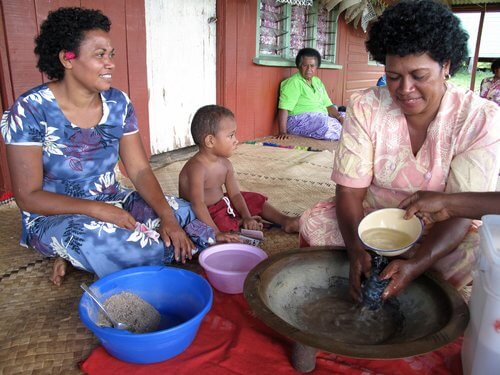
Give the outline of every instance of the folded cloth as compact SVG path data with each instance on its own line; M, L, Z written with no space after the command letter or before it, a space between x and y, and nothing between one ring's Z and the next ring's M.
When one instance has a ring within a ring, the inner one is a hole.
M88 374L142 374L146 375L165 374L206 374L210 375L265 374L297 374L289 362L292 344L289 340L270 329L254 316L242 294L232 295L221 293L214 289L214 300L212 309L206 316L194 341L183 353L169 360L157 364L141 365L126 363L112 357L101 347L96 348L80 367L82 371ZM317 357L315 375L330 374L351 374L356 375L375 374L403 374L407 375L428 374L462 374L460 355L462 337L432 353L396 360L374 360L354 359L320 351Z

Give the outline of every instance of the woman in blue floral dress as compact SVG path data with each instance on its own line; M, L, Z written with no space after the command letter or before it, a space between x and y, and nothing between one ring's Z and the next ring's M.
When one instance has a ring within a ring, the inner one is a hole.
M1 132L7 147L7 156L16 201L22 212L22 245L33 247L45 256L56 257L51 280L59 286L66 272L66 260L78 268L93 272L100 277L117 270L140 265L155 265L190 259L195 252L204 248L214 241L214 231L196 218L188 202L174 197L165 197L145 155L138 132L137 120L130 100L124 92L111 87L115 52L109 37L110 20L99 11L80 8L61 8L49 14L36 39L35 52L38 56L38 68L52 80L48 83L35 87L19 97L10 109L4 113L1 124ZM117 181L114 172L119 156L136 191L124 188Z

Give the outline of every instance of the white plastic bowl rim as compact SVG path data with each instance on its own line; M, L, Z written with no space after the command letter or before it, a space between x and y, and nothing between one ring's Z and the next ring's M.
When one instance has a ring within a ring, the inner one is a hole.
M223 275L240 275L248 273L250 271L227 271L218 269L211 266L205 263L205 259L206 259L211 255L216 253L225 251L230 250L237 250L243 252L247 252L255 255L262 259L261 261L268 258L268 255L261 249L257 247L251 245L235 243L228 243L226 244L221 244L212 246L202 251L199 256L199 263L206 271Z
M381 215L382 211L392 213L399 213L402 215L404 215L405 210L397 208L387 208L374 211L365 216L361 221L358 227L358 236L362 243L369 249L374 251L380 255L387 255L391 254L395 256L403 253L412 247L420 238L422 234L423 230L423 226L422 222L418 217L414 216L407 221L418 221L419 225L419 230L413 241L407 245L399 248L393 249L381 249L370 245L362 240L361 233L362 223L370 216ZM381 228L391 228L388 226L383 226L382 224Z

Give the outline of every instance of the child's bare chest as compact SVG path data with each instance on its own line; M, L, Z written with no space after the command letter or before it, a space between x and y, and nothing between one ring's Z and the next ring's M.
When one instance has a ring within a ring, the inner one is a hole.
M216 166L217 167L210 168L207 172L205 176L205 186L208 188L213 188L220 187L225 184L227 173L227 169L225 168L220 167Z

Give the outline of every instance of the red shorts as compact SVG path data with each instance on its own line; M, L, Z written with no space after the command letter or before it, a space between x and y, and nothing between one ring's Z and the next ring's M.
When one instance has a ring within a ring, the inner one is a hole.
M221 199L220 201L208 207L209 213L220 231L224 232L233 231L239 231L239 224L241 217L234 207L228 205L224 199ZM251 216L261 215L264 203L267 201L267 197L261 194L252 192L241 192L242 195L245 201ZM231 210L235 213L235 217L229 214Z

